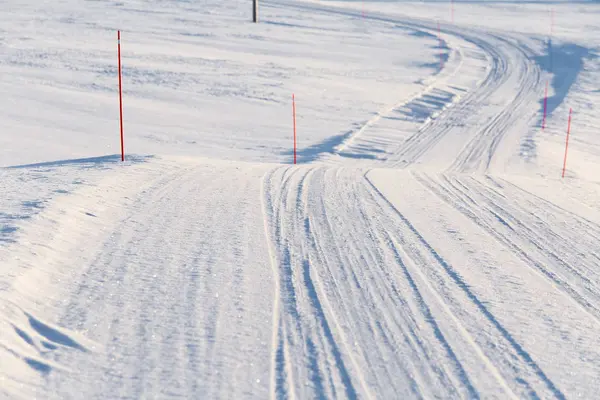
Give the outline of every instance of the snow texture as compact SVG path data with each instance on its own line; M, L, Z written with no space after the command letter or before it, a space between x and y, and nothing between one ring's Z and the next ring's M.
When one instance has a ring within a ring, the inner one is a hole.
M596 398L600 388L600 121L597 115L600 102L600 8L597 2L455 1L451 2L260 0L259 24L251 23L251 2L206 0L57 1L7 0L0 3L0 312L0 399L175 399L265 399ZM117 56L117 29L122 31L124 115L126 162L120 160ZM297 103L298 165L292 165L292 93ZM561 179L568 114L573 111L566 177ZM541 129L546 84L548 88L546 127Z

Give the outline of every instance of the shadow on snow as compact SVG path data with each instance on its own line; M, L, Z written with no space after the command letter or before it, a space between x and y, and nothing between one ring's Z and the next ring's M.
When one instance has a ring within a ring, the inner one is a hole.
M555 94L547 99L547 116L553 113L556 109L563 102L584 66L584 60L587 58L595 58L596 56L590 49L574 44L567 44L553 45L552 40L547 40L547 53L534 59L542 69L553 74L551 85L554 90ZM540 101L541 107L543 107L543 97Z
M347 131L349 132L329 137L320 142L301 149L297 149L297 163L309 163L318 160L322 155L329 154L333 154L337 153L341 156L353 158L374 158L374 156L337 152L336 149L355 132L353 131ZM293 150L289 150L281 153L282 155L293 156Z
M121 162L121 155L117 154L112 155L108 155L95 157L75 159L58 160L38 163L19 165L4 167L8 169L39 168L40 167L57 167L73 165L78 165L87 168L98 167L107 164L115 164ZM129 155L125 157L125 162L130 164L133 163L139 163L144 162L154 157L155 156L149 156Z

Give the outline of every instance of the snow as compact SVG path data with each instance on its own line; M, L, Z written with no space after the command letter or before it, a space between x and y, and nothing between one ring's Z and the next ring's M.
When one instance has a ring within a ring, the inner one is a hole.
M0 4L0 243L0 398L237 398L594 398L600 387L600 180L599 91L600 7L592 2L453 2L446 2L260 0L259 24L251 24L251 4L244 0L191 2L169 0L104 2L9 0ZM120 162L116 30L122 30L126 162ZM298 102L298 165L292 165L292 93ZM574 109L566 177L561 177L568 112ZM549 86L547 127L541 129L544 89Z

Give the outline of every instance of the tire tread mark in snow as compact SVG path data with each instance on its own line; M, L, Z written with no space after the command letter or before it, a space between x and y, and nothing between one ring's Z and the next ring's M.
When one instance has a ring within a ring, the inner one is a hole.
M376 124L382 119L414 102L418 101L440 89L437 87L441 84L444 84L450 78L455 76L460 70L463 64L464 56L460 48L456 48L455 53L459 59L458 65L448 75L440 76L443 70L447 68L448 63L444 63L442 70L437 73L433 82L408 98L400 101L379 111L359 128L356 133L347 138L342 144L335 149L333 154L338 154L342 152L364 133L367 129ZM422 27L418 27L411 23L410 27L418 32L426 32L435 35L435 31L431 28L426 29ZM420 136L416 134L407 139L406 144ZM446 40L441 40L449 49L453 50Z
M293 343L292 332L287 329L292 329L302 335L303 331L298 308L296 290L294 285L293 272L291 268L291 256L289 247L282 230L286 225L283 219L287 212L289 187L292 177L304 170L287 166L279 168L270 175L269 182L270 187L266 190L273 190L279 195L273 200L272 194L268 191L267 203L271 211L266 214L273 219L273 237L277 248L282 250L282 254L276 255L278 251L274 251L275 268L278 280L279 323L280 327L277 331L283 337L279 340L274 362L276 373L274 391L277 398L296 398L296 388L294 384L294 368L292 364L293 359L290 353L290 342ZM271 179L274 173L283 173L279 187L274 188ZM293 326L289 327L284 314L292 316ZM305 173L300 180L306 179Z
M400 145L400 152L394 154L395 158L404 156L405 160L393 162L393 165L401 164L405 167L417 161L425 152L431 148L447 133L447 129L437 130L432 128L436 123L427 122L415 134L406 139L404 143ZM400 24L412 29L433 32L437 35L437 31L434 23L416 19L388 17L382 14L371 13L367 16L361 16L369 20L387 23ZM318 10L327 13L352 17L361 17L360 13L355 11L312 4L308 5L297 2L286 2L285 6L310 11ZM499 79L494 80L491 76L504 76L497 68L492 68L479 85L478 91L469 94L461 103L469 103L466 98L472 98L478 102L487 97L489 90L486 90L487 85L502 83ZM456 35L482 49L490 54L496 54L492 45L482 41L473 33L471 37L455 32L450 33ZM335 153L339 153L367 128L382 118L379 112L363 126L356 135L351 136ZM420 97L436 90L436 81L419 94L391 108L390 112L403 106ZM444 80L455 75L462 65L462 52L456 51L461 59L456 69L448 76L440 79ZM266 5L275 8L284 6L267 0Z
M439 331L430 311L423 299L419 291L415 292L410 280L408 280L408 291L414 292L417 305L423 316L424 321L431 327L433 335L438 342L441 348L450 356L451 362L457 368L463 384L466 382L470 385L469 380L465 380L466 375L462 374L463 370L462 366L454 356L453 352L449 352L445 342L440 340ZM421 335L413 329L409 328L409 332L403 330L403 334L408 338L413 340L411 343L414 350L417 351L416 346L432 366L433 371L437 374L442 384L446 387L453 384L452 380L438 364L435 360L428 356L428 351ZM361 220L369 221L369 227L376 226L380 229L370 228L369 235L373 240L377 239L380 245L383 245L391 251L397 264L400 260L395 256L395 250L390 248L389 242L383 239L382 236L389 236L381 224L375 222L372 215L366 212L366 209L361 207L360 212ZM399 289L394 279L396 274L390 274L387 268L381 268L382 278L391 281L391 293L386 293L388 296L392 296L399 299L404 297L406 291ZM411 388L417 397L423 398L421 391L420 386L416 380L409 376L411 380ZM355 189L356 192L367 190L367 193L373 201L375 198L365 185L363 174L359 183L360 187ZM385 260L378 258L376 265L386 265ZM404 299L403 308L410 308ZM375 200L375 203L382 212L382 207ZM380 326L379 320L376 326ZM379 232L383 229L384 233Z

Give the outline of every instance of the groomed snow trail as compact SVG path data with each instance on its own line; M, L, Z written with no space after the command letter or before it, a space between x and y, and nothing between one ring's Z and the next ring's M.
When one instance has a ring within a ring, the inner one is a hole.
M263 225L260 192L261 177L266 167L178 160L130 167L122 190L115 192L111 178L76 198L72 204L58 203L39 218L50 220L47 232L62 232L50 246L33 243L30 254L14 254L25 271L13 285L12 298L20 299L22 310L6 316L0 339L19 334L19 347L8 348L16 357L26 359L34 357L46 379L43 398L163 398L167 397L222 398L267 397L271 348L272 279L267 248L264 231L253 229ZM38 349L19 332L31 332L30 324L13 319L22 312L54 317L67 337L72 332L84 332L99 351L93 357L86 351L69 351ZM43 293L55 300L49 304L35 304ZM45 263L42 272L29 263ZM149 182L141 187L135 182Z
M102 180L58 197L24 224L18 247L0 247L0 262L12 272L0 280L0 398L115 398L428 399L432 398L497 399L594 398L600 389L600 221L578 209L581 204L597 211L594 201L582 199L580 204L553 203L540 188L531 191L507 173L518 154L522 139L536 129L543 73L533 61L535 39L520 34L441 24L443 67L409 93L399 93L396 101L356 126L336 148L303 165L260 164L173 157L144 158L110 170ZM289 6L304 14L322 13L403 27L424 35L437 36L435 21L375 12L364 13L348 5L269 0L260 4L276 10Z
M374 389L376 398L482 397L487 398L559 398L594 395L600 363L597 333L600 328L596 244L599 232L596 224L538 198L492 175L503 171L518 154L522 139L536 127L541 78L541 69L530 60L535 56L532 39L514 34L444 26L444 39L451 49L445 67L419 92L377 114L322 162L343 167L317 166L279 169L266 177L271 231L280 267L280 307L274 393L311 397L325 393L328 398L337 397L336 388L344 391L341 397L372 398ZM401 24L434 33L434 23L368 12L364 18ZM358 17L362 12L327 6L286 2L287 6ZM356 169L356 163L366 168L390 166L408 168L414 172ZM291 363L298 351L305 356L305 363ZM315 339L325 337L327 341L315 347Z
M318 167L282 167L266 176L267 211L270 218L271 239L277 251L280 305L275 366L276 384L274 390L277 395L292 394L299 399L324 395L328 398L389 398L476 397L481 390L501 396L513 393L488 358L477 348L472 355L455 352L453 335L460 331L460 343L473 346L473 340L460 323L447 332L443 303L439 303L420 272L423 254L407 256L398 241L410 240L410 245L419 245L417 240L399 235L394 211L371 186L360 171L353 169ZM498 381L488 382L479 371L482 360Z
M599 353L596 333L600 327L600 322L593 312L599 301L589 294L595 292L592 274L584 267L575 267L573 260L595 254L594 246L565 248L563 238L554 234L543 214L544 201L538 198L528 209L520 208L533 199L499 194L499 186L471 178L426 177L422 174L408 173L403 175L391 170L373 170L368 176L404 219L429 242L430 247L443 267L447 280L456 285L468 300L455 303L457 312L467 315L474 311L480 314L467 317L467 324L482 324L471 332L490 347L485 351L500 352L502 356L489 355L502 373L511 375L516 383L518 397L563 398L575 394L593 398L592 392L583 391L598 374ZM582 221L572 215L562 225L562 233L578 234ZM470 187L498 196L493 203L478 197ZM456 198L443 192L449 186L457 186L467 196ZM562 257L573 262L571 267L555 254L557 248L562 248ZM432 274L428 277L435 285L442 280ZM435 215L423 218L427 210L435 210ZM448 305L455 302L451 297L444 297ZM511 216L501 208L516 211ZM565 372L565 367L570 371L579 371L576 375ZM440 293L448 290L438 285ZM542 233L546 239L539 240Z
M537 54L530 48L536 41L524 35L473 28L442 23L440 38L445 47L439 49L444 59L441 72L424 81L420 92L406 96L388 109L379 112L343 144L329 157L323 157L325 162L356 164L362 160L364 164L373 166L414 167L436 171L485 173L494 162L499 170L513 157L527 133L536 129L539 93L543 93L540 68L530 60ZM395 24L438 36L437 22L374 12L370 12L363 16L361 11L335 6L319 5L287 0L282 2L285 6L316 12L337 14L376 21L382 24Z
M272 389L276 397L305 398L309 397L410 398L454 397L473 398L564 398L573 393L594 394L585 390L599 373L600 341L595 333L600 327L595 308L599 303L593 284L597 281L589 267L571 268L553 253L558 245L568 261L594 246L589 242L568 250L563 238L544 231L541 216L514 215L501 217L489 207L515 207L511 199L488 204L484 199L472 206L473 198L455 204L436 194L424 175L388 170L361 171L350 167L281 167L265 177L266 210L270 219L269 230L279 268L278 281L277 350L274 355ZM596 225L574 217L567 224L575 235L581 224L595 231ZM472 180L470 185L494 192L494 187ZM526 224L542 226L536 235L528 231ZM576 376L564 373L565 366L574 371L586 370ZM547 243L537 243L543 233ZM527 199L517 198L524 205Z

